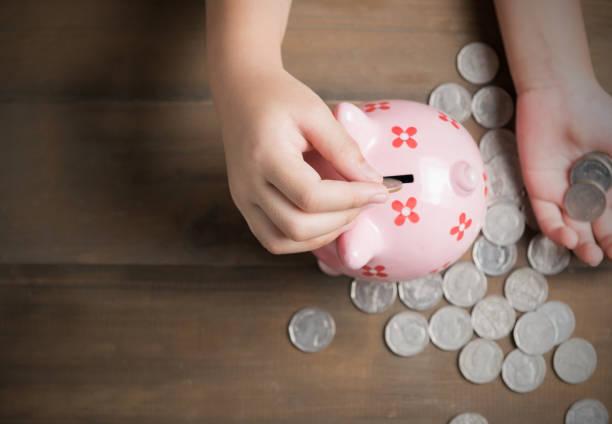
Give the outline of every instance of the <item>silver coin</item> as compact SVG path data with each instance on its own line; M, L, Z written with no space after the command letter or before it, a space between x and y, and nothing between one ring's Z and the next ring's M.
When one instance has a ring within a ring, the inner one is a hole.
M477 413L467 412L469 413L463 413L454 417L449 424L488 424L487 419L483 416Z
M518 348L528 355L541 355L549 351L553 348L556 337L556 330L552 321L548 316L540 312L534 311L525 314L519 318L514 329L514 340Z
M494 49L485 43L479 42L472 42L463 47L459 52L457 56L457 65L458 71L463 78L474 84L484 84L493 80L499 69L499 59Z
M429 342L428 327L428 323L425 317L415 312L406 311L395 315L389 320L385 328L385 341L389 349L397 355L406 357L415 355L423 351Z
M604 153L593 153L586 155L575 163L572 167L570 173L570 183L575 184L581 181L587 180L595 183L601 187L606 192L612 184L612 159Z
M583 399L572 404L567 413L565 419L565 424L609 424L609 414L604 404L598 400L594 399Z
M307 307L300 310L295 313L291 319L288 328L289 336L292 344L300 350L309 353L321 351L331 343L335 335L336 330L334 318L327 312L318 308Z
M585 155L584 158L592 159L596 159L607 165L608 169L612 171L612 157L611 155L604 152L598 151L594 151Z
M487 86L478 90L474 95L472 99L472 113L476 121L482 126L489 129L498 128L502 127L509 123L512 118L514 111L514 106L512 98L509 93L500 87L492 86Z
M528 355L516 348L506 356L502 366L502 378L507 387L513 391L519 393L525 393L533 391L543 383L546 373L546 364L542 355Z
M455 83L444 83L435 88L431 93L428 100L429 105L447 114L459 122L463 122L471 116L471 95L465 88Z
M595 158L605 163L610 167L612 168L612 157L611 155L601 151L593 151L588 153L583 157L588 158Z
M459 368L463 376L469 381L476 384L482 384L490 382L496 379L499 374L500 374L504 357L503 352L499 346L494 341L482 339L475 339L468 343L461 351L459 358Z
M445 306L436 311L432 316L429 323L429 335L432 343L442 350L451 351L458 350L470 340L473 334L470 316L466 310L453 306Z
M537 310L538 311L547 315L551 320L555 326L557 337L555 341L555 345L562 343L570 338L576 326L575 316L571 308L565 303L557 301L549 301L540 306Z
M511 154L516 155L517 151L516 138L514 134L511 130L501 128L487 131L480 139L479 147L483 161L487 162L500 154Z
M547 275L554 275L559 273L565 269L570 263L571 255L570 251L563 246L557 244L542 234L538 234L530 241L527 252L528 261L531 267L542 274Z
M506 279L504 290L505 296L513 308L521 312L526 312L534 310L546 301L548 294L548 284L545 277L533 269L526 267L515 269Z
M423 277L406 281L400 281L398 284L398 290L401 301L409 308L419 311L427 310L435 306L441 299L443 295L442 284L442 276L438 273L427 275Z
M472 312L472 325L476 333L482 338L492 340L497 340L509 335L513 328L516 320L516 313L507 300L500 296L492 295L483 299L476 304Z
M482 230L485 237L493 243L503 246L514 244L520 239L524 232L525 228L525 217L516 204L509 202L499 202L492 205L487 211L485 218L485 222Z
M597 354L592 344L585 340L580 338L573 338L561 344L556 350L553 359L553 366L556 373L560 379L568 383L573 384L583 383L591 377L597 366Z
M502 201L510 201L519 204L522 202L524 191L524 186L521 175L519 161L516 155L503 153L495 156L485 164L485 168L488 178L488 189L487 204L490 205Z
M397 288L395 282L386 282L359 280L353 280L351 285L350 296L353 303L357 308L363 312L371 314L381 313L390 308L395 301L397 294Z
M442 284L444 295L449 302L455 305L463 307L470 307L483 298L487 290L487 278L473 263L466 261L460 261L453 265L445 272Z
M517 257L517 250L516 245L500 246L492 243L482 236L480 236L473 245L472 254L473 260L477 268L487 275L494 276L499 276L509 272L516 263Z
M577 221L591 222L600 217L606 209L606 192L597 184L588 180L584 180L571 185L564 195L564 209L568 216Z

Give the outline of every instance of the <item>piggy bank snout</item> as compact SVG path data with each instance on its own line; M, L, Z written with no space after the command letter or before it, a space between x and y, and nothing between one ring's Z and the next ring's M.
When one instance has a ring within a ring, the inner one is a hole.
M458 161L452 167L450 173L450 178L453 189L459 196L466 196L472 193L477 188L479 181L478 175L476 169L467 162L465 161Z

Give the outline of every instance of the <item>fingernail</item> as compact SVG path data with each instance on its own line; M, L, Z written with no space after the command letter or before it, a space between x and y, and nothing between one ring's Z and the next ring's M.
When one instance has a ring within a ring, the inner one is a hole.
M364 165L361 170L362 171L362 175L368 179L369 180L375 182L382 182L382 176L377 172L370 166L368 164L364 164Z
M377 193L369 198L369 202L372 203L384 203L386 202L388 198L388 194L386 193Z

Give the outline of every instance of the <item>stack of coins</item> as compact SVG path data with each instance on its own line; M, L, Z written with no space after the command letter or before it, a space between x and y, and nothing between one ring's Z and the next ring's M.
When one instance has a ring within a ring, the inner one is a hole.
M406 358L426 352L430 343L442 351L458 352L457 364L462 376L472 384L488 384L500 378L508 388L517 393L530 393L543 384L548 364L543 355L554 349L552 366L559 379L570 384L585 383L597 367L597 354L592 344L583 338L573 337L577 320L570 305L550 299L547 278L563 271L570 264L571 252L541 234L536 234L529 242L527 252L528 267L515 268L518 254L516 244L523 236L526 224L537 230L520 175L515 137L511 130L503 128L512 118L513 107L512 98L498 86L484 86L472 96L464 86L451 82L438 86L431 94L429 102L461 122L473 115L478 124L491 129L480 139L480 148L488 177L488 208L481 236L475 241L472 251L473 262L459 260L443 273L435 273L409 281L389 282L355 280L351 282L349 296L356 309L366 314L383 314L390 310L398 298L408 310L392 315L383 329L384 342L393 354ZM571 175L572 189L579 193L565 195L573 207L589 219L600 206L589 199L597 197L583 194L588 189L605 193L612 183L611 158L600 153L588 154L573 166ZM317 352L326 348L333 340L336 328L332 315L318 308L303 308L294 315L289 324L289 336L292 343L303 352ZM494 49L482 43L471 43L461 49L456 60L459 72L470 84L486 84L493 80L500 65ZM608 412L602 403L593 399L583 399L570 406L566 415L566 424L576 424L584 422L608 423ZM453 417L451 424L487 424L487 419L476 412L466 412ZM506 275L503 296L488 294L487 276L497 277ZM516 348L505 354L497 342L507 337L513 338ZM402 183L389 178L384 183L391 191ZM431 310L429 321L423 314ZM436 310L444 298L447 302Z
M566 192L564 198L564 209L568 216L576 220L589 222L593 221L602 215L606 207L606 193L612 184L612 158L607 154L600 152L592 152L579 159L572 167L570 173L570 187Z

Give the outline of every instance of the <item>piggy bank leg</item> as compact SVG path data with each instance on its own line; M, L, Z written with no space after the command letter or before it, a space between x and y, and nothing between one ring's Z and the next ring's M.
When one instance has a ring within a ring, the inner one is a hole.
M382 241L378 230L369 219L365 218L360 219L358 218L354 226L337 238L337 248L340 259L344 266L350 269L355 270L360 269L371 261L382 249Z
M313 251L313 254L316 256L319 269L324 273L331 276L338 276L343 274L343 269L342 264L338 256L336 248L336 243L335 241Z
M320 270L325 274L333 277L342 275L342 273L334 268L333 268L324 262L318 259L317 263Z

